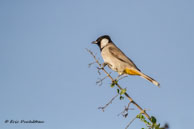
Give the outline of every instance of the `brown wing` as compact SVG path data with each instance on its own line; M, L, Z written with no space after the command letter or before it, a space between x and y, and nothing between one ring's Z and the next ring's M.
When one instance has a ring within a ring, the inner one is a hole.
M140 71L137 67L133 62L133 61L126 56L120 49L113 44L115 46L110 46L109 49L110 53L115 57L121 61L126 63Z

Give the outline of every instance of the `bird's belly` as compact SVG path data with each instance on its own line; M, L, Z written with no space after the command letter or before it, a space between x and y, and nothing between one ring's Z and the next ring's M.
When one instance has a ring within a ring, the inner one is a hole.
M104 62L108 64L108 65L112 70L117 71L119 70L119 66L117 62L113 59L107 58L105 56L104 61Z
M110 68L115 71L119 73L120 74L122 74L125 68L124 64L122 63L124 62L122 62L118 59L113 56L106 53L101 53L103 58L104 62L107 63Z

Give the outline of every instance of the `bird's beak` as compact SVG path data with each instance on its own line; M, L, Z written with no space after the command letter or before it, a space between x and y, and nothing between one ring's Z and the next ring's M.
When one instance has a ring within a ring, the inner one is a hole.
M97 41L93 41L92 44L97 44L98 42Z

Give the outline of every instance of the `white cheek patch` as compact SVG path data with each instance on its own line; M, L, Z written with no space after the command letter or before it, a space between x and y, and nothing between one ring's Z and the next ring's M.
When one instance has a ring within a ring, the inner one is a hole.
M108 44L109 40L105 38L101 40L101 48L102 48Z

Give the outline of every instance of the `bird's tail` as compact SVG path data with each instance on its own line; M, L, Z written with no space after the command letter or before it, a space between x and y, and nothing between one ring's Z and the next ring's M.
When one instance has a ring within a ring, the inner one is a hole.
M134 75L138 75L147 80L151 82L155 85L159 87L160 87L160 84L155 80L147 75L146 75L138 70L133 68L128 69L130 68L126 68L124 71L125 74Z
M160 84L155 80L147 75L145 75L145 74L141 72L140 75L141 77L151 82L155 85L159 87L160 87Z

